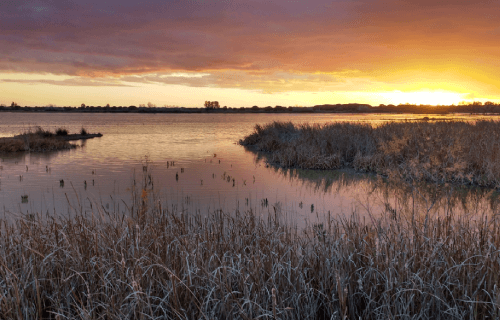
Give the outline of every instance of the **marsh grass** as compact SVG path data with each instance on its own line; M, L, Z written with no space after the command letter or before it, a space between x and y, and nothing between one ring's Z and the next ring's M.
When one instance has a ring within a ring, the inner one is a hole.
M57 136L67 136L68 134L68 130L64 128L60 128L56 129L56 132L55 132Z
M43 127L37 126L34 132L30 129L26 132L23 134L33 134L39 136L39 137L48 138L54 137L55 134L49 131L42 128ZM59 133L63 130L60 128L59 127L56 131L56 135L60 135ZM67 134L67 131L66 132Z
M443 121L439 122L393 122L374 127L368 124L352 123L332 123L321 125L302 124L298 125L288 122L275 122L262 126L256 125L254 133L239 141L242 145L250 147L254 150L266 152L268 161L279 166L313 169L335 169L348 167L365 172L374 172L385 176L414 181L452 182L499 188L500 184L500 123L496 121L478 121L474 123L459 121Z
M438 319L482 319L500 317L500 292L498 286L500 271L500 224L497 216L456 216L450 213L443 217L429 215L429 211L409 212L397 207L390 214L374 213L366 223L356 212L344 217L326 217L324 223L309 226L302 230L283 222L279 212L261 215L252 210L230 213L220 210L203 213L182 210L155 195L151 175L146 171L142 182L133 188L134 199L125 212L112 212L94 202L92 212L85 212L75 204L75 216L70 218L33 214L13 220L3 219L0 226L0 318L105 319Z
M17 135L11 138L0 138L0 153L22 152L26 151L37 152L41 152L61 150L75 148L76 146L67 141L75 137L70 136L68 130L64 128L60 128L56 129L55 133L44 129L40 127L36 127L35 129L29 129L25 132L19 135ZM89 134L83 127L80 132L80 136L86 136ZM100 136L100 134L96 134L95 136Z

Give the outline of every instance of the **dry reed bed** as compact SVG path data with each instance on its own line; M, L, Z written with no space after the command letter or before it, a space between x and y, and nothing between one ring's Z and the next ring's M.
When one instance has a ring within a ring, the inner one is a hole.
M57 134L45 130L38 126L34 131L31 129L24 133L10 138L0 138L0 153L22 152L26 151L37 152L54 151L74 148L76 146L60 138L68 134L67 130L58 129Z
M302 124L298 125L288 122L274 122L263 126L257 125L254 132L239 142L243 145L253 147L253 150L268 152L267 158L270 163L285 167L292 167L314 169L336 169L346 167L352 167L359 171L374 172L388 176L410 180L440 182L455 182L500 188L500 123L495 121L478 121L474 123L452 121L442 122L393 122L374 127L368 124L352 123L332 123L321 125Z
M0 152L6 153L15 152L25 152L23 151L40 152L62 150L74 148L76 146L64 140L59 139L55 137L41 137L36 134L31 133L27 134L13 138L0 138Z
M220 210L208 214L190 213L162 207L159 199L148 200L150 190L144 190L128 214L108 213L103 207L91 214L81 213L70 219L35 215L10 223L6 220L1 221L0 246L0 318L105 319L423 319L475 319L496 318L500 316L500 290L498 286L500 271L500 226L498 218L435 217L395 211L366 223L355 217L330 219L325 224L311 226L302 231L280 222L280 216L274 213L263 219L251 212L227 214Z
M80 134L68 134L68 130L61 128L59 128L53 133L40 127L38 127L33 130L31 128L22 134L9 138L0 138L0 153L25 152L23 151L40 152L63 150L77 147L67 141L74 140L85 139L103 136L100 134L88 134L86 130L82 128Z

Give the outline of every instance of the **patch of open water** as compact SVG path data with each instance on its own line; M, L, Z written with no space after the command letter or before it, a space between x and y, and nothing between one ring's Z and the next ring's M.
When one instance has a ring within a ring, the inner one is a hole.
M360 214L414 210L437 213L453 210L463 213L474 212L496 212L497 194L488 190L466 189L455 186L427 186L412 187L405 184L393 184L372 176L356 174L348 171L288 170L270 167L255 154L238 145L237 141L252 132L256 124L263 124L273 121L292 121L296 123L323 123L333 121L358 121L374 123L420 118L426 115L348 114L83 114L61 113L0 113L0 137L11 136L38 126L52 130L62 127L76 133L83 127L92 133L103 133L103 137L80 142L80 147L73 150L49 153L0 154L0 208L4 213L25 214L34 213L70 215L76 210L91 211L97 206L119 212L125 211L132 201L134 180L137 186L145 179L151 179L156 196L168 206L174 205L180 210L222 209L228 211L251 209L263 213L279 210L288 214L290 219L300 224L320 220L326 215L349 215L354 211ZM475 120L480 117L461 115L460 120Z

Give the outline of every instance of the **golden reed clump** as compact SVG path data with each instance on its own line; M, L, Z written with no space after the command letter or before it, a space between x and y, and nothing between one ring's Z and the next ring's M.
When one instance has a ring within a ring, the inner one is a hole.
M374 127L368 124L352 123L331 123L322 125L296 124L289 122L275 122L262 126L257 125L254 133L241 140L240 144L251 147L255 150L266 152L268 161L273 164L283 167L292 167L308 169L334 169L350 167L360 171L375 172L386 176L418 181L453 182L500 188L500 123L496 121L479 121L472 123L461 121L442 121L440 122L393 122Z

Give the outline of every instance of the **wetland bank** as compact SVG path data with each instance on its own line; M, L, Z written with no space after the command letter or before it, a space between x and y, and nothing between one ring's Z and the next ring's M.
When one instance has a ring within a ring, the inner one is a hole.
M68 141L84 140L102 136L102 134L89 134L84 127L77 133L69 134L67 130L63 128L59 128L52 132L39 127L38 127L33 130L31 128L27 131L15 136L0 138L0 153L40 152L45 152L65 150L77 147Z
M375 127L366 123L355 123L299 124L288 122L274 122L263 126L257 125L254 132L240 141L240 144L256 150L268 153L268 163L284 167L296 167L306 169L337 169L349 167L362 172L372 172L393 178L411 181L425 181L437 183L451 182L496 188L500 188L500 121L483 120L471 122L450 120L430 122L424 121L386 122Z
M247 150L235 143L253 134L256 123L262 127L275 121L303 124L353 121L378 124L400 119L357 115L346 119L313 115L287 116L256 115L249 118L239 115L162 116L136 115L37 115L37 124L45 128L67 127L73 133L83 126L92 132L103 132L102 138L86 141L82 148L53 153L2 156L0 194L4 211L0 238L2 291L0 306L3 318L25 318L31 315L47 318L196 318L209 319L220 318L345 319L373 319L394 317L417 318L495 318L499 316L500 293L498 288L500 231L497 214L498 197L491 180L485 180L486 186L462 187L459 180L426 180L418 183L409 175L363 175L342 171L307 170L274 166L268 154ZM11 122L0 122L0 135L11 136L36 119L17 119L11 114ZM454 177L453 166L441 165L436 177ZM21 203L23 193L29 196L29 203ZM400 161L399 154L386 161ZM67 181L64 187L59 186L59 179ZM425 168L426 158L417 164ZM455 157L464 150L450 154Z

